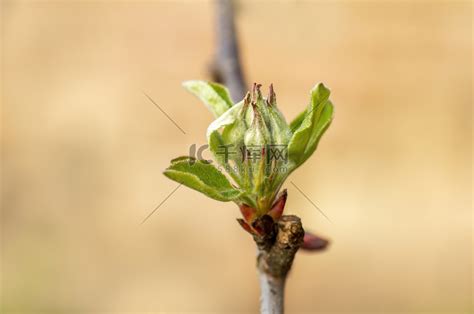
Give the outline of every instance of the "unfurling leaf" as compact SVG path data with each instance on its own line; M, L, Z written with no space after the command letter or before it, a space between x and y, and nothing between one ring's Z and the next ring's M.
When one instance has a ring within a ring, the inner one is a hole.
M290 123L289 127L292 132L296 131L299 127L303 121L306 116L307 110L306 112L306 109L303 111L294 118Z
M231 177L235 180L237 184L241 183L240 175L233 168L229 166L228 160L232 158L233 155L227 154L223 154L221 150L229 149L229 146L237 146L235 142L230 142L229 135L225 136L218 132L221 129L235 128L235 125L243 121L239 120L239 116L241 116L244 108L244 102L240 102L231 108L210 124L207 130L207 138L210 150L217 162L223 167L224 167ZM230 149L235 149L235 147L230 147ZM245 129L241 132L244 133Z
M305 116L301 123L294 132L288 147L289 157L293 164L292 168L295 169L310 157L315 150L321 137L330 124L333 114L333 106L329 99L330 91L321 83L312 90L310 104L305 112ZM297 125L297 120L294 124ZM302 118L297 117L298 120Z
M229 125L233 124L238 117L239 113L242 108L244 104L244 102L240 102L231 108L228 109L215 120L210 124L207 130L207 136L209 137L212 132L217 131L222 128Z
M226 177L216 168L211 164L205 161L197 160L190 157L180 157L171 161L171 165L163 172L167 177L188 187L198 191L214 199L225 202L237 199L242 193L241 191L233 187Z
M213 114L217 118L221 116L225 112L233 106L233 103L230 96L228 89L224 86L217 83L195 80L183 82L184 87L200 99L208 108Z

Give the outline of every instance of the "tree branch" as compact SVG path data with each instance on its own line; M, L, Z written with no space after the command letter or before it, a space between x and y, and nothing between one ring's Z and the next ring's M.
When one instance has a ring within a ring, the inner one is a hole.
M234 102L240 101L244 96L247 89L240 61L238 40L236 33L234 17L234 8L232 0L217 0L216 3L216 40L217 48L213 62L211 65L211 74L214 81L224 83L229 89Z
M304 249L314 251L324 249L329 242L314 235L308 234L304 242L305 235L300 218L291 215L283 216L276 222L267 214L253 221L251 228L243 219L238 220L244 229L253 234L258 248L257 267L258 267L261 290L261 313L282 314L284 310L284 289L287 275L291 268L296 253L302 244ZM229 89L234 102L241 101L247 89L240 61L238 42L236 34L234 16L234 8L231 0L216 0L216 23L217 47L211 67L211 74L214 81L224 83Z
M265 215L256 221L256 225L264 231L262 236L254 235L254 239L257 244L258 250L257 265L259 272L261 291L261 313L274 313L278 314L283 313L284 306L284 288L287 275L291 268L296 253L303 242L304 235L305 233L300 218L292 215L282 216L277 223L273 223L271 217Z

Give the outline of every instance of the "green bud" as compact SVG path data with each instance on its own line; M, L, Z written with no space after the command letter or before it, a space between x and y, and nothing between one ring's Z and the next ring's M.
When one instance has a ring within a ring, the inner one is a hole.
M269 123L268 123L271 130L272 142L273 145L287 145L291 138L291 131L285 119L282 114L277 107L276 102L276 95L273 90L273 86L271 83L269 91L269 95L266 101L268 108L268 112L269 116L268 119Z
M244 144L245 153L243 157L245 158L245 167L248 172L248 180L250 183L252 191L257 194L257 200L263 194L266 181L267 178L266 173L267 160L266 155L266 147L271 142L271 138L269 130L263 118L262 113L256 103L252 101L252 105L254 116L251 124L245 135Z
M269 203L265 206L270 206L272 201L279 189L284 179L286 178L288 170L286 164L288 155L287 147L292 135L291 131L284 117L277 107L276 99L276 95L273 89L272 83L269 88L269 94L266 100L266 103L268 107L269 119L268 117L272 140L271 145L268 149L270 156L267 167L267 171L269 172L269 182L266 186L265 195L266 193ZM273 150L277 150L279 158L272 158Z
M222 144L228 147L228 149L233 152L227 155L229 161L227 165L224 165L229 169L229 173L239 184L243 184L244 182L248 182L246 172L243 166L243 160L241 150L241 148L245 146L244 141L245 135L248 129L248 126L245 120L250 104L250 93L247 94L243 101L243 105L237 113L233 123L225 126L222 131Z
M268 106L266 101L262 96L261 90L260 89L261 85L259 84L254 83L252 91L252 102L254 109L255 110L259 112L267 127L269 128L270 121L269 120L269 113Z
M233 181L222 186L223 178L215 174L211 182L205 173L214 171L211 166L206 166L206 170L199 174L196 168L168 170L169 177L219 200L234 200L239 206L244 205L254 208L257 217L267 214L274 205L278 193L288 175L306 161L316 149L320 139L331 122L333 114L333 106L329 98L330 92L323 84L319 84L312 89L309 107L291 122L291 129L277 106L276 96L271 84L268 97L264 98L260 90L261 85L254 84L251 92L247 93L243 101L232 105L227 88L216 84L198 81L185 83L190 90L206 103L216 117L207 130L209 148L217 162ZM223 150L229 153L224 155Z
M249 110L250 102L250 93L247 93L246 98L245 96L243 105L239 111L235 120L232 124L228 125L224 128L222 132L222 136L224 140L227 144L234 144L237 146L241 146L244 142L244 137L247 130L248 126L245 120L246 115Z

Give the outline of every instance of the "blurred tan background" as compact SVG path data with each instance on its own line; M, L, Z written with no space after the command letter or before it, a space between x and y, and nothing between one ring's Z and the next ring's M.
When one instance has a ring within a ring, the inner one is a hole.
M2 312L43 313L225 312L254 313L258 310L258 286L255 268L255 247L250 237L236 224L237 206L214 201L186 188L179 188L144 225L140 221L177 186L160 173L172 158L187 153L191 143L204 144L206 128L213 118L204 106L179 85L186 79L208 79L206 67L214 52L213 5L206 1L2 1L2 21L2 296ZM329 223L288 181L289 199L287 212L302 216L305 227L330 238L333 244L325 254L298 254L287 287L287 313L414 313L464 313L472 310L472 213L471 202L472 10L470 2L342 1L301 1L261 2L239 1L237 18L243 61L249 82L274 83L281 109L290 120L306 105L311 87L320 80L331 88L337 115L314 156L290 178L331 218ZM146 91L187 133L183 135L141 92Z

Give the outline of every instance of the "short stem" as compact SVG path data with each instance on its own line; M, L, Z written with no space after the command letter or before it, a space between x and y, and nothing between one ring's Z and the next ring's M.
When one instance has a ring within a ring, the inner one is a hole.
M274 277L264 272L260 271L259 277L260 279L261 296L260 303L260 309L261 313L283 314L284 310L284 291L286 278L280 278Z

